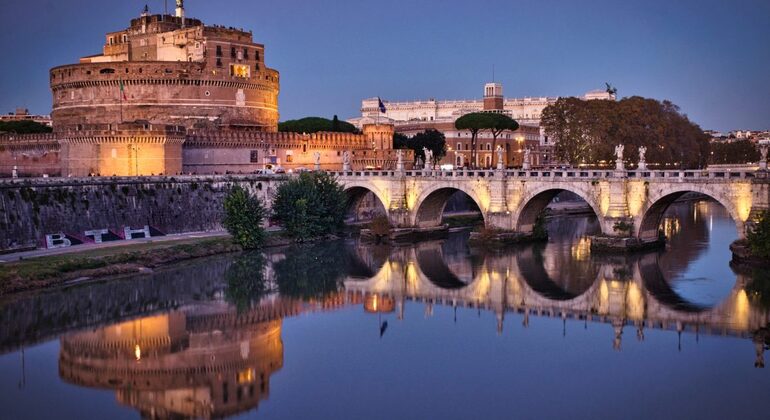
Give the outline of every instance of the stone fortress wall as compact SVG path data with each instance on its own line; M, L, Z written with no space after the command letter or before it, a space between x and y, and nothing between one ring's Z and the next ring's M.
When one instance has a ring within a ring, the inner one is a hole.
M132 177L57 178L26 180L0 181L0 250L36 246L44 247L46 234L66 234L74 238L89 241L83 234L87 231L106 229L120 236L124 228L142 229L145 225L164 234L199 231L222 230L223 202L227 189L232 185L240 185L268 206L272 203L272 196L283 177L203 176L183 177Z

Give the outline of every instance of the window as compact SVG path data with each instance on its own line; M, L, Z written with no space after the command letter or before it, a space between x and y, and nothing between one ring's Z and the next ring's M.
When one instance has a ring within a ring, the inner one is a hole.
M492 149L492 147L490 143L487 143L487 151L491 151Z
M217 57L221 57L222 55L222 47L218 45L217 47L216 45L216 55Z
M100 70L100 74L114 74L115 72L115 70L111 68L105 68Z
M258 163L259 159L259 154L258 150L251 150L250 153L250 162L253 163Z
M293 161L293 156L289 154L290 155L286 155L286 162L288 163L292 163Z
M232 76L244 78L250 78L250 65L234 64L230 64L230 75Z
M248 61L249 57L248 49L244 48L243 53L243 59Z
M457 143L457 147L456 150L462 150L462 145L461 143Z
M260 61L260 53L258 49L256 52L255 50L255 59L257 62Z
M221 58L217 58L216 62L216 66L218 67L222 67L222 62Z
M128 36L125 34L123 34L122 37L122 42L125 43L128 41Z
M231 58L236 58L236 49L235 47L231 47Z

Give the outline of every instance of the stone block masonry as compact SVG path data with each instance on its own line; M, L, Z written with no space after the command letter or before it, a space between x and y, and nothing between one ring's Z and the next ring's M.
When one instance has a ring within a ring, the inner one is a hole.
M165 234L222 229L223 201L229 187L236 184L245 188L269 206L276 188L283 177L254 176L201 176L110 178L55 178L27 180L7 180L0 182L0 250L32 246L44 246L46 235L63 234L86 239L84 232L106 229L116 233L123 232L124 228L141 229L146 225Z

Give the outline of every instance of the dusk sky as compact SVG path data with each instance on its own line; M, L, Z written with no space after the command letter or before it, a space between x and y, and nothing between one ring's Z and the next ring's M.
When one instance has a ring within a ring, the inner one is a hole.
M582 1L514 0L500 1L340 0L326 1L190 0L186 2L187 15L211 23L253 30L255 41L266 45L266 64L281 72L280 112L282 120L312 115L347 118L358 116L362 98L376 96L391 100L479 98L484 83L491 80L494 63L496 80L503 83L505 96L577 96L610 82L622 97L635 95L670 100L704 129L770 129L770 0L677 1L665 0L623 1ZM79 57L100 52L106 32L126 28L130 19L137 16L146 2L153 12L163 12L163 1L30 0L20 1L3 0L0 16L0 47L5 54L0 70L0 112L9 112L21 105L36 113L51 113L48 68L77 62Z

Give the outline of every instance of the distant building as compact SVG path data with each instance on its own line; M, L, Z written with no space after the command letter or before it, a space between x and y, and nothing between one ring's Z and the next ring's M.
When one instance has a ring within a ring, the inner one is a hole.
M531 150L531 165L536 166L546 166L552 164L553 142L540 127L541 114L548 105L555 103L558 97L504 98L503 87L501 83L487 83L484 87L484 94L481 99L465 100L436 100L400 102L382 101L385 108L384 114L379 107L380 98L369 98L362 101L361 116L347 120L358 127L376 121L394 124L396 132L411 136L426 129L435 129L442 132L447 138L447 145L453 149L442 162L464 167L470 164L469 146L470 133L457 131L454 127L454 121L465 114L477 112L496 112L505 114L516 120L520 125L520 129L514 132L504 132L498 141L504 149L505 166L520 166L524 148ZM477 147L481 147L475 167L491 167L496 159L491 156L492 150L486 150L488 140L492 141L491 133L480 133ZM586 100L616 100L615 95L604 90L593 90L581 97ZM462 151L458 150L458 144L462 146Z
M6 114L4 115L0 115L0 121L4 122L13 121L33 121L40 124L50 127L52 126L52 120L50 115L36 115L30 114L28 109L24 108L16 108L15 112Z

